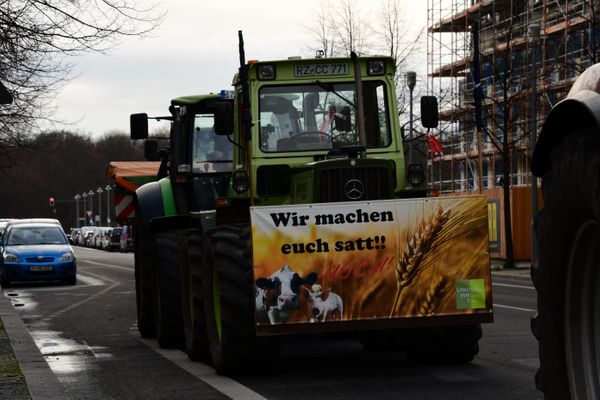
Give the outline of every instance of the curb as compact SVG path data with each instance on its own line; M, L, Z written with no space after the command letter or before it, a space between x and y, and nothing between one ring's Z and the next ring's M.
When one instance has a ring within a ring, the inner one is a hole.
M32 400L63 400L69 398L64 388L52 371L17 312L12 305L11 300L2 293L0 297L0 316L14 353L20 368L25 378Z

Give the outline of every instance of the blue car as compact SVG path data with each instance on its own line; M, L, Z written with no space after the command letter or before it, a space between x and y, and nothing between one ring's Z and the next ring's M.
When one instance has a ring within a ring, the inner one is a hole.
M6 288L11 282L40 281L60 281L73 286L76 282L76 258L65 233L59 225L50 223L19 223L13 225L9 224L1 240L2 250L0 261L0 284Z

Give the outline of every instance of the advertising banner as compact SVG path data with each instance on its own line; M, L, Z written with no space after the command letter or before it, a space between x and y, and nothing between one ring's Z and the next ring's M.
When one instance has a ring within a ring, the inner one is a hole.
M268 325L348 321L481 313L491 313L492 306L488 246L488 210L486 200L481 196L438 198L258 207L251 208L253 256L256 302L256 320L258 327Z

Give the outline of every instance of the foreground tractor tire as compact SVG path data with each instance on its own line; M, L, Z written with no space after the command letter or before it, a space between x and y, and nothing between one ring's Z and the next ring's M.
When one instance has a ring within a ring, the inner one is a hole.
M136 302L137 308L137 321L138 329L142 337L147 338L152 338L156 335L154 315L154 267L154 260L155 254L151 237L145 229L139 216L139 210L136 210L135 225L135 236L134 246Z
M153 235L154 244L157 257L155 268L154 317L157 340L160 346L164 348L181 346L184 341L181 300L180 261L181 261L180 246L183 235L181 231L164 231Z
M482 335L482 330L480 324L474 325L466 325L435 327L428 327L412 329L407 332L407 342L406 352L407 358L416 363L423 364L465 364L471 362L479 351L479 341Z
M190 360L210 362L210 357L208 335L206 325L206 316L204 307L204 292L202 280L203 256L203 236L202 231L197 230L189 232L183 244L182 254L181 293L181 297L183 316L183 322L185 341L185 350Z
M213 365L218 374L226 375L248 373L259 364L261 360L273 360L278 352L277 344L262 338L258 338L255 333L255 304L252 274L250 229L247 224L219 226L210 230L205 241L204 251L205 267L203 271L203 281L205 293L205 306L210 349Z
M543 178L544 200L544 209L536 218L539 268L531 274L538 292L538 315L532 322L533 333L539 341L540 368L536 382L545 395L545 399L576 400L599 398L600 390L599 376L600 368L600 342L598 322L600 311L600 200L600 136L591 130L582 130L569 135L553 150L551 172Z

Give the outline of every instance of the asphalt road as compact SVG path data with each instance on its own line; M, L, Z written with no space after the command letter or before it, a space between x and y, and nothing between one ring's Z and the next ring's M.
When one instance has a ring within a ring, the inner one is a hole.
M155 341L141 339L137 331L132 254L109 253L76 247L78 259L78 281L76 286L48 285L30 285L13 287L6 291L53 371L72 399L303 399L459 399L472 398L495 399L542 399L533 384L533 377L538 364L536 344L529 331L529 320L535 310L535 292L528 280L493 275L495 323L484 325L484 335L480 343L480 353L473 363L461 366L423 366L411 364L401 353L366 353L356 340L315 337L287 338L284 342L283 358L272 368L234 379L217 376L209 366L188 361L183 351L159 349Z

